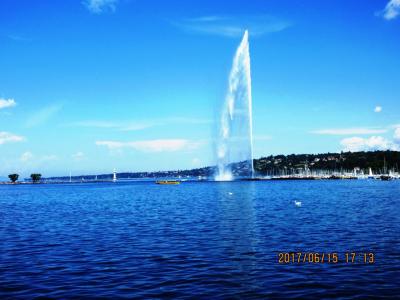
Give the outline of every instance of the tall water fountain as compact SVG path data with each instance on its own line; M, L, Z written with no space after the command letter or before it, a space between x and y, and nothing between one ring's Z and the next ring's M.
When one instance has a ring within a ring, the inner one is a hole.
M217 144L217 172L214 180L221 181L233 180L231 164L235 162L243 162L242 176L252 177L254 173L253 160L252 120L252 107L251 84L250 61L248 37L248 31L246 30L234 57L232 66L229 77L229 83L228 90L221 113L220 120Z

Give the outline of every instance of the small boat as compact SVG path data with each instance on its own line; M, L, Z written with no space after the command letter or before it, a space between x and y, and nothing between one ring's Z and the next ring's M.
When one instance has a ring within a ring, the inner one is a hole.
M393 178L389 175L382 175L381 174L380 179L384 181L388 181L392 179Z
M156 181L156 184L171 185L175 185L180 184L180 181L174 180L163 180L159 181Z

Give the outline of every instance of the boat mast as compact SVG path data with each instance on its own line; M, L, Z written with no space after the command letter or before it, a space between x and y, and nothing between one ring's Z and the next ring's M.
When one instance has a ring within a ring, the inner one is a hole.
M387 169L385 155L384 158L384 166L383 173L386 174L387 174Z

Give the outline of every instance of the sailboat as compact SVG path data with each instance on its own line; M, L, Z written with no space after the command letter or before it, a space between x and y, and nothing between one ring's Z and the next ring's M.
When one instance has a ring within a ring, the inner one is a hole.
M368 179L375 179L375 178L372 171L371 166L369 169Z
M386 160L384 156L384 175L383 173L380 177L381 180L386 181L391 180L392 178L388 173L387 175L387 171Z

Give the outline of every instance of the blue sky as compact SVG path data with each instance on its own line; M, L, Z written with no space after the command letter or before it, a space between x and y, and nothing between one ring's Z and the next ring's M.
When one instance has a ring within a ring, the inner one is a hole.
M141 0L41 1L3 0L0 6L0 176L16 171L25 177L32 172L41 172L44 176L111 172L114 167L119 171L182 169L214 164L215 121L226 93L228 76L235 50L245 29L249 29L252 80L254 143L256 157L274 154L334 152L344 150L400 149L400 1L288 1L249 0L245 1L147 1Z

